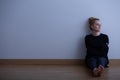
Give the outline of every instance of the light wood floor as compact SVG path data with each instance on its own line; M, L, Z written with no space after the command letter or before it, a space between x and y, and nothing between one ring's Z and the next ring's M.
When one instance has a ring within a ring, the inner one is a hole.
M106 68L102 76L97 78L92 77L90 72L85 66L81 65L0 65L0 80L119 80L120 78L120 66L112 65L108 68Z

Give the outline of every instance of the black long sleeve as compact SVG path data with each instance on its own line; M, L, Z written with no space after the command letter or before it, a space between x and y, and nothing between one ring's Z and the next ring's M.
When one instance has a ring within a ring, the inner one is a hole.
M85 43L87 50L86 59L84 60L86 60L91 57L103 57L107 58L108 61L108 54L109 46L108 48L109 40L109 39L107 35L106 34L102 34L102 33L98 36L94 36L91 34L85 36ZM109 61L108 62L109 64Z

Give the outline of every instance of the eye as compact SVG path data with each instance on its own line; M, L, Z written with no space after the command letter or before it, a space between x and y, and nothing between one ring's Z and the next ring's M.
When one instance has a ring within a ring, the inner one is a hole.
M100 26L101 26L101 24L95 23L95 25Z

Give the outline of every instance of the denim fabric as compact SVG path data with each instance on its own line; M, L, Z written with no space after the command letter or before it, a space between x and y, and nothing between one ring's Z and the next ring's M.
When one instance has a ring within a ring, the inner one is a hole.
M89 68L93 70L93 69L98 67L99 65L103 65L101 66L105 67L107 63L107 59L103 57L98 57L100 58L96 57L92 57L87 60L87 65L88 63Z

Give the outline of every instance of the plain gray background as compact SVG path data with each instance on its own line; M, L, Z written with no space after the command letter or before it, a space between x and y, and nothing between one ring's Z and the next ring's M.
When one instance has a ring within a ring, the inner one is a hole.
M85 47L84 40L85 35L90 33L88 26L88 21L87 23L88 18L92 16L95 17L100 18L102 23L102 28L101 32L106 34L109 36L110 42L109 58L113 59L117 59L120 58L120 33L120 4L119 6L120 0L0 0L0 59L82 59L86 56L86 51Z

